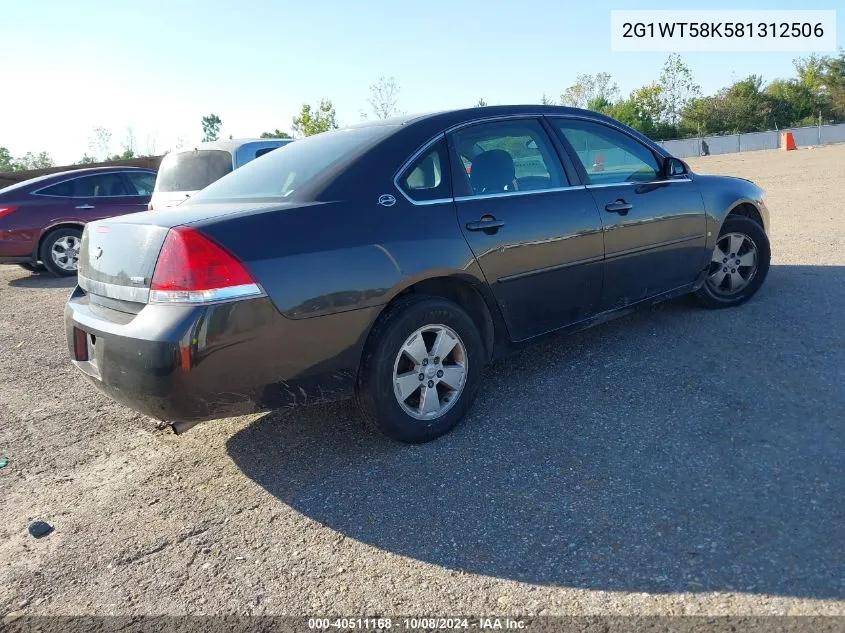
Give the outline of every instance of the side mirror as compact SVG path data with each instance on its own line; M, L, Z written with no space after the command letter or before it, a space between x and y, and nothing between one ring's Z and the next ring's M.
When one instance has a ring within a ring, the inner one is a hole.
M683 161L674 157L670 157L666 160L665 167L665 174L667 178L672 178L680 176L684 176L689 174L689 168Z

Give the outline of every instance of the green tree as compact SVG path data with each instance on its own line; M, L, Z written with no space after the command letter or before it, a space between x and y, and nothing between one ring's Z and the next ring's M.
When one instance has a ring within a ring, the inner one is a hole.
M479 98L479 99L475 105L475 107L484 107L488 106L488 104L483 98Z
M673 53L666 59L659 78L659 83L663 100L663 112L665 119L673 128L677 128L683 110L690 101L700 95L700 87L695 82L691 71L679 54Z
M28 152L21 158L15 161L13 171L25 171L30 170L43 169L55 166L55 163L50 155L47 152L43 151L35 155L34 153Z
M300 114L294 117L292 123L292 129L295 136L309 136L338 128L336 117L336 113L331 101L327 99L322 99L318 107L313 109L309 104L303 104Z
M86 152L83 156L77 163L78 164L93 164L97 162L96 158L92 156L89 156Z
M98 126L93 129L91 136L89 136L89 149L94 157L100 160L107 160L110 153L112 135L111 131L104 127Z
M281 131L278 129L276 129L272 132L263 132L259 138L272 138L287 139L292 138L291 135L286 132Z
M11 155L8 149L5 147L0 146L0 172L8 172L15 171L14 166L14 160Z
M212 113L203 117L201 121L203 132L203 142L206 142L218 140L220 129L222 125L222 121L218 115Z
M605 102L612 102L618 97L619 89L609 73L598 73L594 75L584 74L578 75L574 84L567 88L561 96L561 105L582 108L588 108L590 103L601 104Z
M543 94L541 98L541 104L544 105L555 105L554 101L544 93Z
M813 94L809 87L798 80L794 79L785 80L778 79L773 81L766 87L765 92L770 104L772 123L778 127L783 128L795 125L812 118L817 115L822 104L820 99Z
M108 160L111 161L126 160L131 159L136 157L134 150L130 149L125 149L123 153L119 154L115 154L109 157Z

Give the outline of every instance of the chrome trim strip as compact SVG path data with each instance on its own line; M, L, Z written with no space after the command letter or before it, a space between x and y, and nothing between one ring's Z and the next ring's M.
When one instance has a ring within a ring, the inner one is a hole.
M497 281L501 283L524 278L540 274L568 268L584 264L595 263L604 260L604 255L599 255L591 257L542 268L523 272L499 278Z
M149 299L150 288L142 287L133 287L93 280L78 273L78 285L87 292L103 296L114 299L139 303L147 303Z
M154 290L150 291L149 304L170 305L204 305L229 301L238 299L255 298L266 295L260 286L254 283L207 290L187 291L170 291Z
M622 186L644 186L658 184L666 184L676 182L692 182L692 180L688 178L679 178L675 179L666 179L662 180L637 182L627 181L612 183L602 183L585 185L587 189L595 189Z
M706 237L704 234L691 236L650 244L612 253L613 254L606 255L605 260L607 261L633 254L634 254L673 245L696 240L700 240L704 241Z
M475 195L459 196L454 198L455 202L486 199L518 196L534 194L539 194L557 192L570 190L585 189L585 185L576 185L572 186L566 186L532 190L528 190Z

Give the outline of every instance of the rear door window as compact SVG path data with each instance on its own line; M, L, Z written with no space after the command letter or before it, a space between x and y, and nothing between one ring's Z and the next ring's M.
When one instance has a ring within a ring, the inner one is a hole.
M182 192L201 190L234 170L232 156L228 151L218 150L196 150L170 154L163 159L158 174L157 190L163 192Z
M77 198L86 197L113 197L129 195L126 184L119 173L110 173L87 176L73 179L73 191L72 196Z
M145 196L151 196L154 189L156 178L155 174L144 172L126 172L125 175L129 181L134 191L131 192L132 195Z

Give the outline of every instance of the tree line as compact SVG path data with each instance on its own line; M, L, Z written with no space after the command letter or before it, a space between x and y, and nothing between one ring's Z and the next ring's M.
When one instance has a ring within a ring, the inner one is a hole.
M812 55L794 60L795 76L766 83L761 75L753 74L738 80L710 95L703 95L690 68L677 53L667 58L655 80L622 96L617 84L609 73L583 74L559 96L559 104L601 112L615 118L654 139L660 140L708 135L742 133L845 121L845 50L841 49L837 55ZM261 133L261 138L294 138L308 136L340 127L331 99L324 98L314 105L304 103L293 118L287 131L278 128ZM89 138L89 149L77 163L84 164L155 155L155 140L148 137L146 151L140 151L131 126L120 144L122 152L112 153L112 132L105 128L96 127ZM369 88L369 112L359 111L360 119L367 119L371 115L382 120L402 113L399 104L400 89L395 77L382 77ZM14 159L7 148L0 146L0 171L18 171L51 167L55 164L48 152L28 153ZM201 118L203 141L218 140L222 126L221 116L212 113ZM546 105L554 104L555 100L543 94L540 101ZM488 106L482 97L474 105L478 107ZM177 150L185 144L181 137L176 144Z
M618 87L610 74L581 75L561 95L560 104L593 110L609 115L657 140L708 135L742 133L845 121L845 51L841 50L837 55L812 55L794 60L795 76L787 79L776 79L766 84L762 76L755 74L739 79L711 95L703 95L690 69L679 55L673 54L668 57L655 81L631 91L627 97L620 96Z

